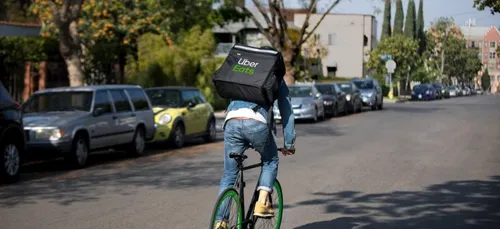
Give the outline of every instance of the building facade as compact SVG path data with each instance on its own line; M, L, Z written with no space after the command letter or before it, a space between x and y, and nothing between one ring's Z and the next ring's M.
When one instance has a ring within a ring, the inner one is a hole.
M375 49L377 42L377 21L373 15L355 14L327 14L326 16L315 32L319 36L321 44L327 47L328 51L328 55L322 60L322 72L324 76L331 76L351 78L358 77L363 77L368 74L365 65L369 58L367 52ZM301 27L305 20L307 14L295 14L294 19L295 26ZM315 14L310 16L309 25L315 25L323 14Z
M311 64L310 68L312 74L334 77L361 77L367 74L363 64L369 59L366 52L374 49L377 43L377 22L374 16L370 15L348 14L328 14L314 33L319 39L320 44L328 49L328 55L316 63ZM246 22L233 23L223 27L215 27L213 30L217 42L216 55L220 57L226 57L233 45L238 43L256 46L269 45L268 41L251 19ZM286 12L289 28L300 29L304 23L307 13L305 10L287 10ZM256 9L249 9L264 28L267 29L267 24L260 12ZM312 14L309 23L311 28L321 18L322 14ZM309 52L315 50L302 50Z
M497 47L500 46L500 33L498 29L493 25L489 27L477 27L472 23L467 23L466 25L461 27L462 32L467 42L467 48L471 49L475 49L479 51L478 57L482 60L483 65L482 69L475 78L476 87L477 85L478 87L481 81L480 78L487 68L490 76L491 93L496 93L498 89L500 82L500 56L497 55L496 52Z

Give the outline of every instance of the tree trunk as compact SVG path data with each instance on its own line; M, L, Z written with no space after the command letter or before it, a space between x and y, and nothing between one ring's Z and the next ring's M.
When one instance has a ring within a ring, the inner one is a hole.
M47 62L45 61L41 61L39 65L39 73L38 86L38 90L42 90L46 88L47 69Z
M295 84L295 75L296 77L295 64L294 51L292 50L283 50L282 53L285 65L286 71L286 75L285 73L284 79L287 85L291 85Z
M75 44L72 37L72 33L77 33L77 31L70 31L69 26L71 25L64 25L60 27L62 27L63 29L60 29L59 42L60 52L67 66L68 76L69 82L71 87L82 86L84 85L84 73L83 75L81 60L78 54L78 51L80 48L79 44ZM73 34L73 36L78 36L78 34ZM68 26L65 30L63 27ZM72 24L76 22L70 22Z
M31 69L31 62L27 61L24 65L24 78L23 97L23 102L26 102L30 96L30 89L32 84Z

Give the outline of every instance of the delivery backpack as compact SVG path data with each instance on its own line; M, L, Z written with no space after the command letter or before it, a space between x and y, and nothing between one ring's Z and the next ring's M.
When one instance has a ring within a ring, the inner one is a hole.
M283 81L284 76L286 72L282 55L278 51L241 45L234 45L230 51L225 61L222 65L213 75L212 81L218 94L223 98L237 100L241 100L253 102L259 105L268 105L271 112L274 101L278 98L280 85Z

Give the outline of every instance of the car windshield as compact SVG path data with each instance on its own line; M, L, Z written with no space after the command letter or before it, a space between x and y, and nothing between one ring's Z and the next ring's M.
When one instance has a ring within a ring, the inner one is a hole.
M289 88L289 93L290 97L312 97L312 90L311 86L293 86Z
M457 87L455 86L449 86L448 89L453 90L457 89Z
M330 95L334 94L333 87L334 86L326 84L322 85L318 85L320 84L316 85L316 87L321 94Z
M362 90L365 89L373 89L374 87L374 85L372 81L370 80L359 80L357 81L353 81L354 83L358 88Z
M339 83L338 85L343 92L347 93L351 93L352 91L352 85L348 83Z
M176 108L181 106L181 95L180 91L176 90L154 89L150 89L152 90L146 90L146 94L147 94L153 106L161 107L165 107Z
M26 113L54 112L75 111L81 111L90 112L93 96L93 92L89 91L68 91L66 92L51 92L33 95L23 107L23 112Z
M428 89L428 85L424 84L419 84L421 85L417 85L412 88L415 90L423 90Z

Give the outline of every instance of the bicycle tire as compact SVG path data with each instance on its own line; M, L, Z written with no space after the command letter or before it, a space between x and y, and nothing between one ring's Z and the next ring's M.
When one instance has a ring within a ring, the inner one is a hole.
M226 198L232 198L235 202L237 206L238 216L237 215L236 229L243 229L243 211L238 192L234 188L230 187L230 188L225 189L218 198L213 209L210 221L210 229L214 229L216 221L216 219L218 211Z
M273 183L273 193L276 192L278 199L277 208L275 211L275 216L272 218L276 218L275 226L271 228L276 229L280 229L282 221L283 213L283 191L280 182L276 179ZM255 217L254 227L256 225L258 221L265 220L270 220L268 219ZM275 203L272 204L275 205Z

